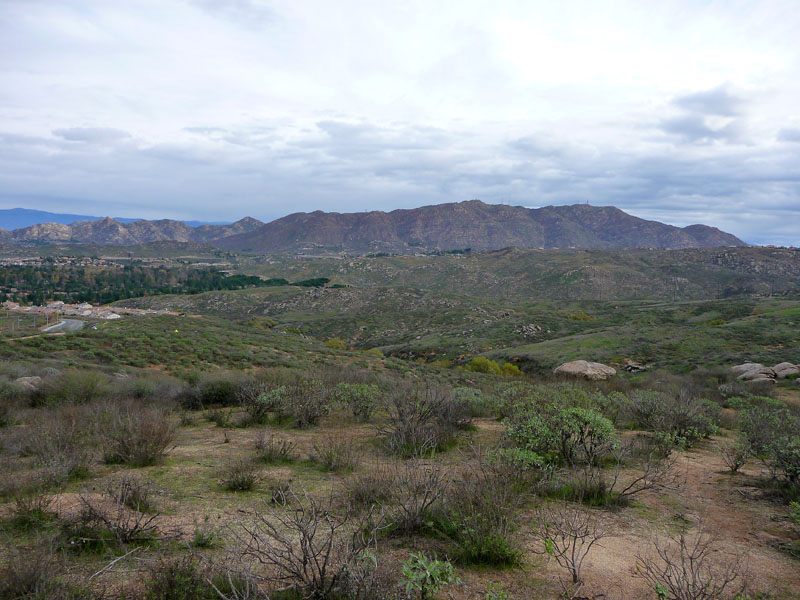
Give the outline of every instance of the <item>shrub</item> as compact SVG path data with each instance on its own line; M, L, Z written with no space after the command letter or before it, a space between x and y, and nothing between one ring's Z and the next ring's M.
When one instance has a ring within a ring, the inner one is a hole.
M14 494L14 504L11 511L10 524L18 529L29 530L39 529L57 518L57 514L50 509L53 503L53 497L49 495L39 487L23 492Z
M444 536L453 546L452 554L460 563L499 566L512 566L519 562L521 553L513 535L516 528L517 511L524 496L518 492L513 480L506 478L502 470L496 470L488 464L480 464L474 469L469 470L449 487L443 501L433 508L428 523L433 533Z
M465 387L456 387L451 392L453 398L458 402L468 405L469 416L474 417L487 417L494 411L496 402L494 397L484 393L480 389Z
M198 379L190 395L186 397L186 401L191 405L186 408L199 408L207 406L235 406L239 401L238 392L244 381L242 376L227 373L202 376Z
M520 377L524 375L517 365L510 363L504 363L501 368L501 374L505 376L512 377Z
M352 439L338 438L332 436L328 436L321 441L313 444L313 448L311 456L311 460L318 465L323 470L343 473L352 471L358 466L358 450Z
M247 424L264 424L271 413L280 412L286 393L286 387L282 385L273 388L268 382L261 380L255 380L242 385L237 392L240 403L244 406L247 416Z
M255 466L243 460L236 460L221 471L220 478L220 484L225 490L233 492L250 491L254 489L257 483L259 478L257 470Z
M420 532L431 517L433 509L437 507L443 498L448 487L449 473L440 467L418 461L409 461L400 465L394 465L392 473L392 486L390 492L391 504L395 506L395 511L391 518L391 526L396 533L409 534Z
M466 370L479 373L499 375L503 374L500 365L496 362L485 357L477 356L472 359L470 363L466 366Z
M94 429L93 416L87 407L63 406L39 415L23 435L20 448L22 454L35 457L37 464L45 468L48 477L56 482L71 478L85 476L92 458L91 446L94 440Z
M776 408L773 404L763 403L749 408L740 414L740 424L746 440L755 455L759 456L773 472L773 476L781 475L791 483L800 481L800 419L784 408Z
M377 385L361 383L339 383L334 390L333 394L336 401L347 407L358 420L363 421L368 421L380 401L381 395L381 390Z
M376 468L356 474L346 481L346 493L351 504L356 507L367 507L384 504L391 497L394 484L393 471L387 467L377 466Z
M300 380L288 386L287 392L281 405L279 417L288 417L292 419L296 427L303 429L316 425L322 417L328 414L330 409L330 399L327 387L320 380Z
M282 464L294 462L296 458L294 454L295 447L294 443L286 439L278 437L273 434L266 431L262 431L257 438L255 442L255 446L257 457L259 461L267 464Z
M390 453L404 458L426 456L434 452L443 450L454 440L458 429L463 428L469 421L469 412L468 401L454 399L442 389L429 387L422 390L406 387L395 391L389 398L388 413L388 424L377 429L383 444Z
M284 497L284 506L273 509L267 506L265 510L254 512L252 524L243 524L231 531L239 542L243 559L249 559L267 568L261 579L280 586L287 595L293 593L302 598L386 598L386 593L378 589L376 543L376 535L380 525L369 514L357 520L351 512L340 513L330 505L322 506L313 498L305 494L299 495L289 490Z
M55 403L84 404L96 402L105 398L110 394L110 388L106 379L102 374L91 371L80 371L72 370L64 373L59 377L48 382L48 391L51 398Z
M345 341L337 337L333 337L335 338L330 338L326 340L325 345L329 348L337 350L347 350L347 345Z
M143 406L134 402L127 402L108 407L103 415L102 434L106 463L122 463L134 466L148 466L160 461L172 442L177 425L176 421L170 412L158 406Z
M459 581L455 574L455 569L449 561L440 561L428 558L424 553L412 553L402 566L401 570L406 592L410 596L415 593L422 600L431 600L444 587L453 583L458 583Z
M631 409L634 417L640 426L652 431L670 433L684 439L687 446L691 446L697 441L716 433L719 419L719 406L706 400L695 398L684 392L673 394L661 392L638 390L631 394Z
M594 463L605 453L610 452L618 443L616 433L611 422L594 410L582 408L563 408L552 406L533 409L508 420L507 435L516 446L553 460L559 459L571 465L579 462Z
M721 453L724 464L733 473L737 472L740 468L746 464L747 460L751 453L751 449L749 443L745 440L738 440L737 442L726 444L721 446Z
M186 558L165 562L159 562L150 569L150 579L146 585L145 600L215 600L219 597L213 587L207 583L205 574L199 570L191 558Z

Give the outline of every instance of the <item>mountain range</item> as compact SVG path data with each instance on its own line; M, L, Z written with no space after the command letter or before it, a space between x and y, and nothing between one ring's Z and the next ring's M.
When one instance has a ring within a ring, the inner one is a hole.
M0 229L11 230L44 223L72 224L78 221L93 221L100 220L104 217L63 213L56 213L32 209L18 208L11 209L0 209ZM203 225L218 225L229 224L226 222L182 221L193 228ZM113 217L121 223L131 223L142 219L134 218Z
M706 225L693 225L681 228L632 216L614 207L598 207L582 204L531 209L519 206L491 205L475 200L387 212L341 213L317 211L310 213L297 213L266 223L247 217L229 225L202 225L194 228L180 221L167 220L122 222L108 217L99 220L75 222L71 224L43 223L10 231L0 230L0 242L16 245L36 245L58 243L87 243L109 245L132 245L156 241L206 242L223 249L264 253L298 252L399 253L464 250L485 251L510 247L531 248L600 248L645 247L667 249L748 245L737 237Z

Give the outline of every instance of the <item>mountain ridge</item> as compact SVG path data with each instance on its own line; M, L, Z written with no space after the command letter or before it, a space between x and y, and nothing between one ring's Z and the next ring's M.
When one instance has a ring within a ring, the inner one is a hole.
M315 250L360 254L384 252L391 253L406 253L465 250L490 251L508 247L533 248L623 248L644 247L670 249L748 245L737 237L710 226L697 224L682 228L636 217L614 207L596 207L585 204L546 207L534 209L518 206L485 204L478 199L463 202L432 205L411 209L357 213L322 212L294 213L267 223L248 217L227 225L204 225L192 227L183 222L166 219L125 222L107 217L97 220L77 221L71 224L43 223L9 231L0 230L0 242L17 245L37 245L57 243L85 243L115 245L132 245L157 241L196 242L209 243L226 250L265 253L304 252Z
M487 251L510 247L533 248L585 248L650 247L668 249L720 246L747 246L745 242L716 228L699 224L681 228L635 217L615 207L597 207L581 204L530 209L525 207L485 204L477 199L464 202L426 206L414 209L398 209L390 212L342 213L316 211L311 213L295 213L268 223L255 230L219 240L218 245L224 249L265 253L319 249L345 250L359 252L406 252L418 250L437 250L450 251L468 248L479 251Z
M18 208L0 209L0 230L13 230L46 223L56 223L68 225L81 221L95 221L100 220L104 217L66 213L58 213L33 209ZM226 225L230 222L211 222L191 220L183 220L182 222L192 227L196 227L208 225ZM112 217L117 221L124 223L131 223L142 219L136 218Z

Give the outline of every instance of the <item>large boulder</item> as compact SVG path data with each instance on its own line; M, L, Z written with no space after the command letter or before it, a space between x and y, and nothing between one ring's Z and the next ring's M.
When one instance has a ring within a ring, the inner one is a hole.
M590 380L605 380L612 376L616 375L616 370L610 366L600 363L581 360L577 360L562 364L554 370L554 375L563 375L575 377L581 377Z
M26 392L32 392L36 390L41 386L42 382L42 378L37 376L30 377L21 377L14 380L13 383L19 388Z
M787 376L800 374L800 367L791 363L786 362L782 362L774 366L773 369L776 374L776 377L780 379L786 378Z
M730 371L733 375L738 376L742 375L750 371L763 369L765 365L758 363L747 362L749 363L745 363L731 367Z

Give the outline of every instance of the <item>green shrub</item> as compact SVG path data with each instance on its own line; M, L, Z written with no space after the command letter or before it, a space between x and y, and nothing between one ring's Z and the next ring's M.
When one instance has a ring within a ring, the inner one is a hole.
M582 408L560 408L556 406L538 407L507 421L507 436L517 447L527 450L551 460L559 460L571 465L579 462L594 463L604 454L610 451L619 442L612 423L595 410Z
M413 594L422 600L431 600L444 587L453 583L458 583L460 579L456 577L454 566L448 561L440 561L432 559L420 552L411 554L407 560L402 564L401 571L405 587L406 593L410 598Z
M478 356L473 358L469 364L465 368L469 371L480 373L500 375L502 374L502 370L499 364L496 362L481 356Z
M239 400L246 410L248 424L264 424L270 415L281 412L286 401L287 389L285 385L274 387L263 381L254 381L241 386L238 392Z
M66 372L59 377L49 382L48 387L49 394L53 402L75 404L88 404L104 399L110 394L110 387L106 379L102 374L91 371L80 371L72 370Z
M670 433L682 438L688 446L717 432L720 412L719 406L707 400L695 398L686 393L673 394L653 391L637 390L631 394L631 410L639 426L652 431Z
M326 340L325 345L329 348L337 350L347 350L347 345L345 341L337 337L333 337L335 338L330 338Z
M353 416L362 421L368 421L378 404L381 398L381 390L376 384L356 383L339 383L335 388L333 392L333 397L336 401L345 406L352 412Z

